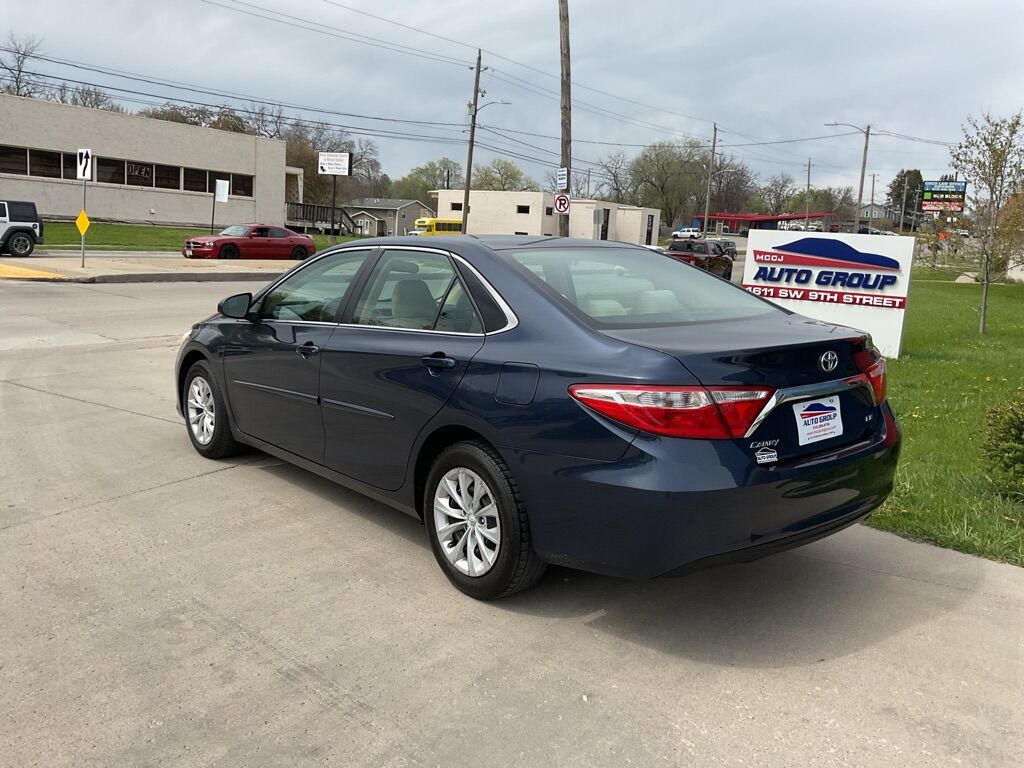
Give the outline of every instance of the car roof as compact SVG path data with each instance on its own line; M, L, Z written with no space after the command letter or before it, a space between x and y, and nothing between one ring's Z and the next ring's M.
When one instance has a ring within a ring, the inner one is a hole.
M482 235L420 236L396 236L373 238L356 241L349 241L346 245L361 245L365 247L373 247L394 245L444 248L458 251L460 246L477 245L496 251L521 248L542 247L568 248L585 246L592 247L641 247L635 244L613 241L605 241L580 238L565 238L543 235Z

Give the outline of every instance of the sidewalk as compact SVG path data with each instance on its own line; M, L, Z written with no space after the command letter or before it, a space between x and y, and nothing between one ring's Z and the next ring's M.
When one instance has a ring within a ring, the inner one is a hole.
M82 268L79 254L41 258L0 257L0 279L54 282L119 283L148 282L179 282L261 280L268 281L295 265L292 260L255 260L237 261L195 260L174 256L113 253L98 252L86 255L86 266Z

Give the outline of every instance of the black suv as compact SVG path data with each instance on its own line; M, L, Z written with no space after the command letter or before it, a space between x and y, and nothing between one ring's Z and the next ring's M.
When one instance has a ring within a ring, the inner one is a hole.
M37 244L43 244L43 221L39 218L35 204L31 202L8 200L0 200L0 254L7 252L14 256L23 257L30 255Z

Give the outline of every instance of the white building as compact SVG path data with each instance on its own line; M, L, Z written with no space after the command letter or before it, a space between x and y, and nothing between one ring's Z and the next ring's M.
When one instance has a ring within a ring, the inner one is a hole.
M471 214L468 229L470 234L503 234L558 235L558 217L553 211L554 193L548 192L484 191L474 190L470 193ZM639 244L656 244L660 222L660 210L589 199L573 199L569 219L569 237L610 240ZM462 219L463 190L438 190L430 194L437 197L437 217L443 219Z
M222 224L256 221L279 225L285 222L285 182L296 189L301 203L302 170L285 167L285 145L283 141L16 96L0 95L0 196L34 202L45 218L73 219L82 207L82 182L76 180L76 154L79 147L93 150L93 180L88 186L86 211L92 220L209 226L213 194L218 178L229 181L229 201L217 204L216 222Z

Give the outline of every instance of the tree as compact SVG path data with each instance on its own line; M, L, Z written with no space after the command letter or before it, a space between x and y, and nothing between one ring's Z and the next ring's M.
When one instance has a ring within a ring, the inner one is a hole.
M686 143L659 142L644 148L630 164L629 173L636 186L639 205L659 208L662 212L662 221L674 226L684 213L691 215L703 206L706 178L699 161L705 150L695 140Z
M1018 233L1014 232L1012 217L1004 216L1002 222L999 215L1012 196L1019 194L1024 186L1024 128L1021 111L1008 118L998 118L984 112L980 120L969 115L963 130L964 137L951 151L952 165L974 191L975 204L984 212L980 254L980 273L982 292L979 310L979 333L985 333L989 285L994 275L1006 268L1009 243Z
M178 105L171 102L168 102L161 106L148 107L141 110L136 114L144 117L178 123L199 126L204 126L208 124L211 118L211 112L205 107L191 107Z
M22 97L38 97L44 89L43 81L29 70L30 62L41 48L41 39L29 36L22 38L9 32L6 42L4 55L0 59L0 91Z
M744 210L751 199L757 194L756 176L750 167L733 155L717 159L711 190L711 212L736 212Z
M414 167L405 176L391 182L389 196L402 199L413 199L428 203L430 191L442 189L458 189L464 187L464 179L461 164L447 157L443 157L438 160L431 160L421 166Z
M888 187L886 199L886 206L894 211L899 212L902 205L904 218L912 219L916 212L918 191L923 187L923 178L919 169L901 169L895 176Z
M796 191L795 183L793 177L786 173L782 173L771 177L759 190L759 195L768 213L775 214L780 213L785 210L788 203Z
M59 103L67 104L108 111L123 113L125 109L100 88L92 86L71 86L67 82L63 82L54 89L49 98Z
M617 203L632 203L636 201L636 184L630 171L631 162L624 152L620 150L598 161L597 175L603 177L598 183L596 196L609 201Z
M537 183L527 176L520 168L510 161L500 158L496 158L488 164L483 166L475 166L473 173L473 188L479 190L506 191L540 191Z

